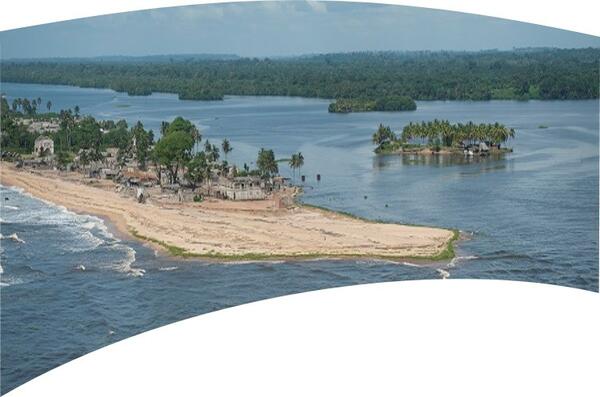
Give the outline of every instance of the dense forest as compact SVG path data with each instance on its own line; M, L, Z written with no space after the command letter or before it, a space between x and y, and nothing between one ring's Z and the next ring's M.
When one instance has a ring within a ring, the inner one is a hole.
M509 51L451 52L371 52L315 55L299 57L270 59L243 58L217 59L156 57L143 59L93 60L2 61L2 82L62 84L86 87L109 88L132 95L148 95L153 92L177 93L181 99L220 100L226 95L273 95L327 98L341 101L333 104L332 111L372 110L378 102L385 108L389 98L406 98L420 100L558 99L581 99L598 98L600 49L524 49ZM394 102L389 109L403 108L407 102Z

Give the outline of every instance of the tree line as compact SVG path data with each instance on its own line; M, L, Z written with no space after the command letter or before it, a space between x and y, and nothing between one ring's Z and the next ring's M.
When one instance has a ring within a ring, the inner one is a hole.
M135 161L139 169L144 170L153 165L159 179L163 172L167 175L169 184L179 183L181 174L185 175L185 179L195 187L208 180L215 171L229 171L227 156L234 150L229 140L225 137L218 146L205 139L202 149L200 145L203 138L201 132L192 122L181 117L177 117L170 122L162 122L160 128L161 138L156 141L153 130L146 130L140 120L130 127L125 120L96 120L93 116L80 116L78 106L76 111L70 109L62 110L56 115L60 127L58 131L47 135L53 139L57 162L61 166L71 163L77 155L80 164L85 165L104 159L104 151L110 147L119 148L117 162L121 167L130 161ZM12 152L28 154L33 151L35 139L42 134L28 131L25 125L20 122L24 115L19 111L13 111L4 95L1 100L2 120L0 142L3 153ZM266 178L276 175L280 170L273 150L261 148L257 156L256 169L252 169L246 164L236 173L240 175L254 175ZM293 171L304 165L304 157L299 153L293 155L289 164Z
M407 106L390 99L407 97L418 100L556 99L583 99L598 98L600 48L582 49L528 49L508 51L453 52L368 52L316 55L312 56L272 59L192 59L172 63L161 59L140 61L102 61L86 60L2 61L2 78L4 82L63 84L84 87L108 88L133 95L148 95L153 92L166 92L178 94L181 99L220 100L226 95L268 95L313 97L337 100L355 100L335 102L331 110L370 109L374 106L393 110Z

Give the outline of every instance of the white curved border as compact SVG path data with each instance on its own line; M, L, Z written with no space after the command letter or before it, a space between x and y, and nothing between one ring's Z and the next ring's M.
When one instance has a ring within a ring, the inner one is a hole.
M323 290L261 301L207 314L173 324L126 339L70 362L31 381L9 393L10 397L33 396L273 396L438 396L442 395L481 396L572 396L597 395L600 347L599 294L571 288L518 282L471 280L431 280L373 284Z
M70 362L31 381L11 392L9 396L58 395L62 396L177 395L243 396L398 395L405 391L409 396L450 395L472 396L541 395L597 395L600 347L600 294L549 285L499 281L465 280L443 280L375 284L318 291L262 301L208 314L160 328L122 341ZM507 18L600 36L596 7L590 1L548 2L498 0L481 2L451 0L441 1L379 1L383 2L437 8ZM50 2L3 2L0 29L4 30L95 15L193 3L185 0L100 0L86 1L54 0Z
M376 3L381 3L416 6L477 14L533 23L593 35L600 36L600 25L598 21L598 7L594 1L586 0L552 1L524 0L488 0L482 1L458 0L379 0ZM184 5L230 2L226 0L89 0L83 1L71 0L3 1L0 22L0 31L78 18L130 11ZM236 0L240 2L253 0ZM342 1L356 1L354 0L338 0Z

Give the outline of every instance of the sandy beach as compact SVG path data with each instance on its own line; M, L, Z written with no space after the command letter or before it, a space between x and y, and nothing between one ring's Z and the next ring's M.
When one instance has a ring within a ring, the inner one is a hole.
M175 255L203 257L224 260L281 258L350 257L364 257L393 259L416 258L430 259L451 254L447 247L454 237L453 230L372 222L333 212L305 206L294 206L290 208L269 207L268 202L238 202L212 201L201 203L164 203L151 200L143 204L137 203L132 197L124 196L116 192L111 182L98 184L94 186L44 172L17 169L11 164L2 162L1 185L20 187L34 196L65 207L76 212L99 215L108 218L120 232L133 236L161 250Z

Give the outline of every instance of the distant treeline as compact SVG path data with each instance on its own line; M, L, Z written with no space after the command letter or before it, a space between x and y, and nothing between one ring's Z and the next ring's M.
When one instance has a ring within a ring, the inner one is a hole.
M507 51L456 52L394 52L327 54L292 58L266 59L207 59L193 58L171 62L168 57L157 57L150 61L128 60L110 61L78 60L73 62L43 61L2 61L2 82L62 84L84 87L108 88L133 95L147 95L153 92L177 93L181 99L197 99L206 100L221 99L226 95L269 95L311 97L360 101L366 107L385 99L407 97L416 100L562 99L583 99L598 98L600 49L534 49ZM339 105L358 103L340 101Z

